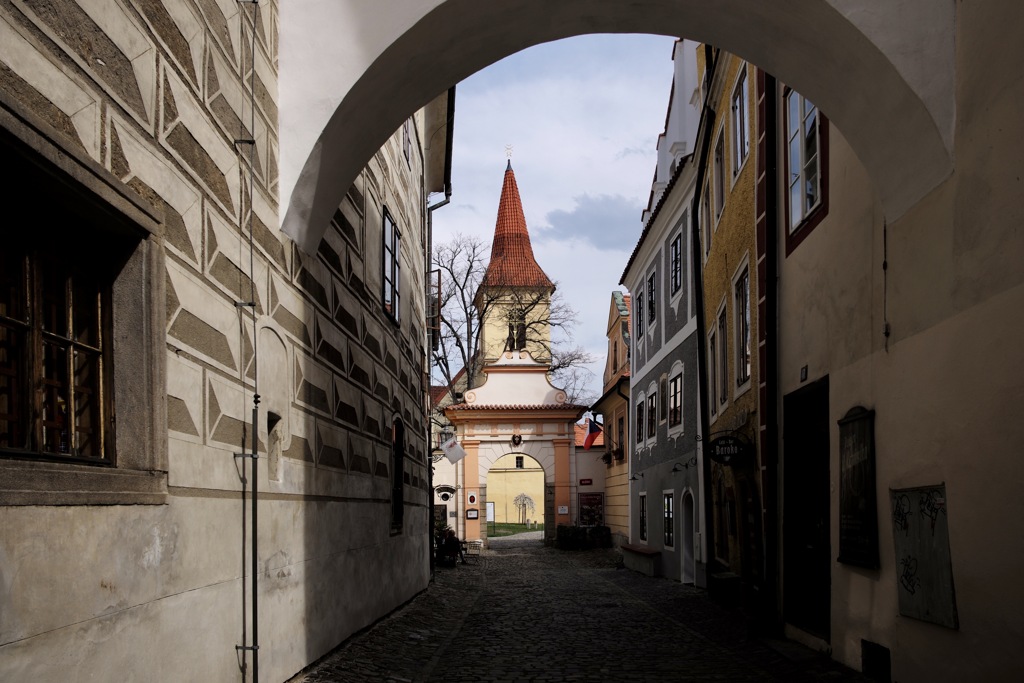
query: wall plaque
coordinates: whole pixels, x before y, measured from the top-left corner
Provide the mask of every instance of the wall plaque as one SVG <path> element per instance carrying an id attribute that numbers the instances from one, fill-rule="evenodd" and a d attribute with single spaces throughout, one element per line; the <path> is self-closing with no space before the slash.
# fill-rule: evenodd
<path id="1" fill-rule="evenodd" d="M 878 530 L 874 437 L 874 411 L 858 406 L 850 409 L 843 418 L 838 421 L 840 432 L 840 533 L 838 562 L 873 569 L 879 568 Z"/>

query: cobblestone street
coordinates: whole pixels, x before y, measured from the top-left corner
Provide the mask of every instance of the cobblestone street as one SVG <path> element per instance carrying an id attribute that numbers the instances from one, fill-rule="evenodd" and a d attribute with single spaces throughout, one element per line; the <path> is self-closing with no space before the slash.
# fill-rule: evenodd
<path id="1" fill-rule="evenodd" d="M 653 579 L 616 566 L 617 554 L 607 550 L 571 553 L 543 547 L 537 540 L 495 539 L 477 562 L 437 570 L 435 580 L 424 593 L 365 632 L 358 634 L 290 683 L 329 683 L 355 681 L 551 681 L 864 681 L 860 675 L 794 643 L 748 639 L 741 615 L 712 602 L 702 591 L 665 579 Z"/>

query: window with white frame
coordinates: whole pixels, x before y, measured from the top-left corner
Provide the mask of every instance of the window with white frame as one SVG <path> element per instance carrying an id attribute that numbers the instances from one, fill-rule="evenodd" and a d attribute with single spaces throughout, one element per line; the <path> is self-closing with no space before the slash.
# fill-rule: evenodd
<path id="1" fill-rule="evenodd" d="M 728 355 L 726 310 L 724 306 L 719 313 L 718 324 L 719 352 L 719 379 L 718 383 L 719 395 L 719 404 L 725 404 L 728 397 Z"/>
<path id="2" fill-rule="evenodd" d="M 674 547 L 674 491 L 663 492 L 664 536 L 664 547 L 669 548 Z"/>
<path id="3" fill-rule="evenodd" d="M 648 325 L 653 325 L 657 316 L 657 301 L 656 278 L 656 272 L 648 276 L 647 285 L 647 295 Z"/>
<path id="4" fill-rule="evenodd" d="M 647 437 L 652 438 L 656 436 L 657 418 L 657 392 L 653 390 L 647 398 L 647 409 L 646 413 L 647 425 Z"/>
<path id="5" fill-rule="evenodd" d="M 718 390 L 717 386 L 718 380 L 718 340 L 716 330 L 713 326 L 708 335 L 708 349 L 707 353 L 708 371 L 708 400 L 710 412 L 712 416 L 717 415 L 718 401 L 717 402 Z"/>
<path id="6" fill-rule="evenodd" d="M 668 423 L 670 428 L 677 427 L 682 425 L 682 372 L 680 371 L 669 380 L 668 413 Z"/>
<path id="7" fill-rule="evenodd" d="M 751 373 L 750 324 L 751 320 L 750 301 L 750 286 L 749 267 L 745 266 L 736 279 L 734 285 L 734 313 L 735 317 L 734 326 L 736 337 L 735 341 L 736 363 L 736 383 L 738 388 L 750 381 Z"/>
<path id="8" fill-rule="evenodd" d="M 400 319 L 400 267 L 401 235 L 390 213 L 385 206 L 383 213 L 383 260 L 382 301 L 385 313 L 397 323 Z"/>
<path id="9" fill-rule="evenodd" d="M 787 149 L 785 161 L 788 187 L 789 232 L 794 232 L 802 222 L 821 201 L 821 175 L 819 171 L 820 165 L 819 116 L 816 106 L 797 92 L 790 90 L 785 96 L 785 110 Z"/>
<path id="10" fill-rule="evenodd" d="M 711 186 L 708 182 L 705 187 L 701 202 L 701 217 L 700 224 L 702 232 L 704 257 L 705 261 L 709 254 L 711 248 L 713 227 L 711 215 L 710 201 Z"/>
<path id="11" fill-rule="evenodd" d="M 641 395 L 640 399 L 636 405 L 635 411 L 636 413 L 636 427 L 635 431 L 636 439 L 636 444 L 638 449 L 643 446 L 645 429 L 646 428 L 645 417 L 645 398 Z"/>
<path id="12" fill-rule="evenodd" d="M 647 500 L 646 493 L 640 493 L 639 496 L 638 512 L 639 522 L 639 537 L 641 541 L 647 541 Z"/>
<path id="13" fill-rule="evenodd" d="M 680 291 L 682 279 L 682 234 L 678 233 L 671 241 L 669 255 L 670 253 L 669 274 L 670 294 L 674 295 Z M 685 224 L 685 215 L 684 217 L 684 226 Z"/>
<path id="14" fill-rule="evenodd" d="M 635 317 L 635 331 L 637 341 L 643 337 L 645 325 L 644 324 L 644 290 L 641 288 L 637 298 L 634 315 Z"/>
<path id="15" fill-rule="evenodd" d="M 749 153 L 749 99 L 747 83 L 747 70 L 745 64 L 740 70 L 735 88 L 733 92 L 731 109 L 732 117 L 732 174 L 734 178 L 738 174 Z"/>
<path id="16" fill-rule="evenodd" d="M 724 135 L 720 133 L 715 143 L 713 161 L 714 181 L 715 221 L 720 217 L 724 208 L 726 184 L 725 176 Z"/>

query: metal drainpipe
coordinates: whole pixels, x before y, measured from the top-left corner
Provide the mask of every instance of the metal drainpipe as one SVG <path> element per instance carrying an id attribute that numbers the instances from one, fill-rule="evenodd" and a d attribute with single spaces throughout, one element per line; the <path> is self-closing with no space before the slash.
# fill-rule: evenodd
<path id="1" fill-rule="evenodd" d="M 774 77 L 765 73 L 765 147 L 766 151 L 765 182 L 767 187 L 765 208 L 766 314 L 766 366 L 763 370 L 766 387 L 766 405 L 762 409 L 765 416 L 766 427 L 762 445 L 762 464 L 765 468 L 762 484 L 762 501 L 765 511 L 762 521 L 764 552 L 764 586 L 766 594 L 762 603 L 762 617 L 769 633 L 782 633 L 779 583 L 779 523 L 781 510 L 778 481 L 779 464 L 778 345 L 779 341 L 778 320 L 779 301 L 778 282 L 779 259 L 778 182 L 778 152 L 777 83 Z"/>
<path id="2" fill-rule="evenodd" d="M 707 154 L 716 117 L 715 110 L 710 107 L 710 86 L 713 80 L 717 59 L 710 46 L 705 45 L 706 65 L 706 96 L 702 111 L 703 136 L 698 149 L 696 183 L 696 190 L 691 209 L 691 224 L 695 301 L 696 324 L 698 339 L 698 395 L 706 394 L 708 384 L 705 309 L 703 281 L 703 255 L 699 222 L 701 193 L 707 165 Z M 714 539 L 707 537 L 708 528 L 713 525 L 713 510 L 711 496 L 711 473 L 709 451 L 701 441 L 701 453 L 703 472 L 703 504 L 705 516 L 705 542 L 710 548 Z M 708 439 L 710 430 L 707 400 L 698 401 L 702 440 Z M 705 567 L 709 564 L 707 556 L 703 554 Z"/>
<path id="3" fill-rule="evenodd" d="M 448 89 L 447 113 L 446 150 L 444 177 L 444 188 L 445 198 L 437 203 L 427 206 L 427 238 L 425 260 L 425 270 L 428 274 L 431 270 L 432 250 L 432 220 L 434 211 L 450 203 L 452 193 L 451 172 L 453 141 L 453 132 L 455 97 L 455 85 Z M 431 577 L 433 577 L 434 565 L 434 554 L 432 550 L 432 545 L 434 534 L 434 518 L 433 461 L 428 471 L 428 489 L 429 495 L 428 516 L 428 538 L 431 544 L 431 551 L 429 555 L 429 565 Z M 432 445 L 431 421 L 427 420 L 427 439 L 428 445 Z M 428 374 L 428 392 L 430 384 Z M 430 352 L 428 350 L 428 366 Z"/>

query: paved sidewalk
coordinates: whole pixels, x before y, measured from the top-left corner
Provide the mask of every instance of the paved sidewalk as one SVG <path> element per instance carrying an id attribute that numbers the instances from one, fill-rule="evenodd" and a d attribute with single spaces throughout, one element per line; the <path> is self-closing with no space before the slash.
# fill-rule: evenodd
<path id="1" fill-rule="evenodd" d="M 477 563 L 438 569 L 431 587 L 408 604 L 363 633 L 358 634 L 290 683 L 338 683 L 354 681 L 478 682 L 483 681 L 737 681 L 865 681 L 864 677 L 792 642 L 769 642 L 748 638 L 740 615 L 711 601 L 704 592 L 663 578 L 653 579 L 619 567 L 615 551 L 563 552 L 520 537 L 494 539 Z"/>

